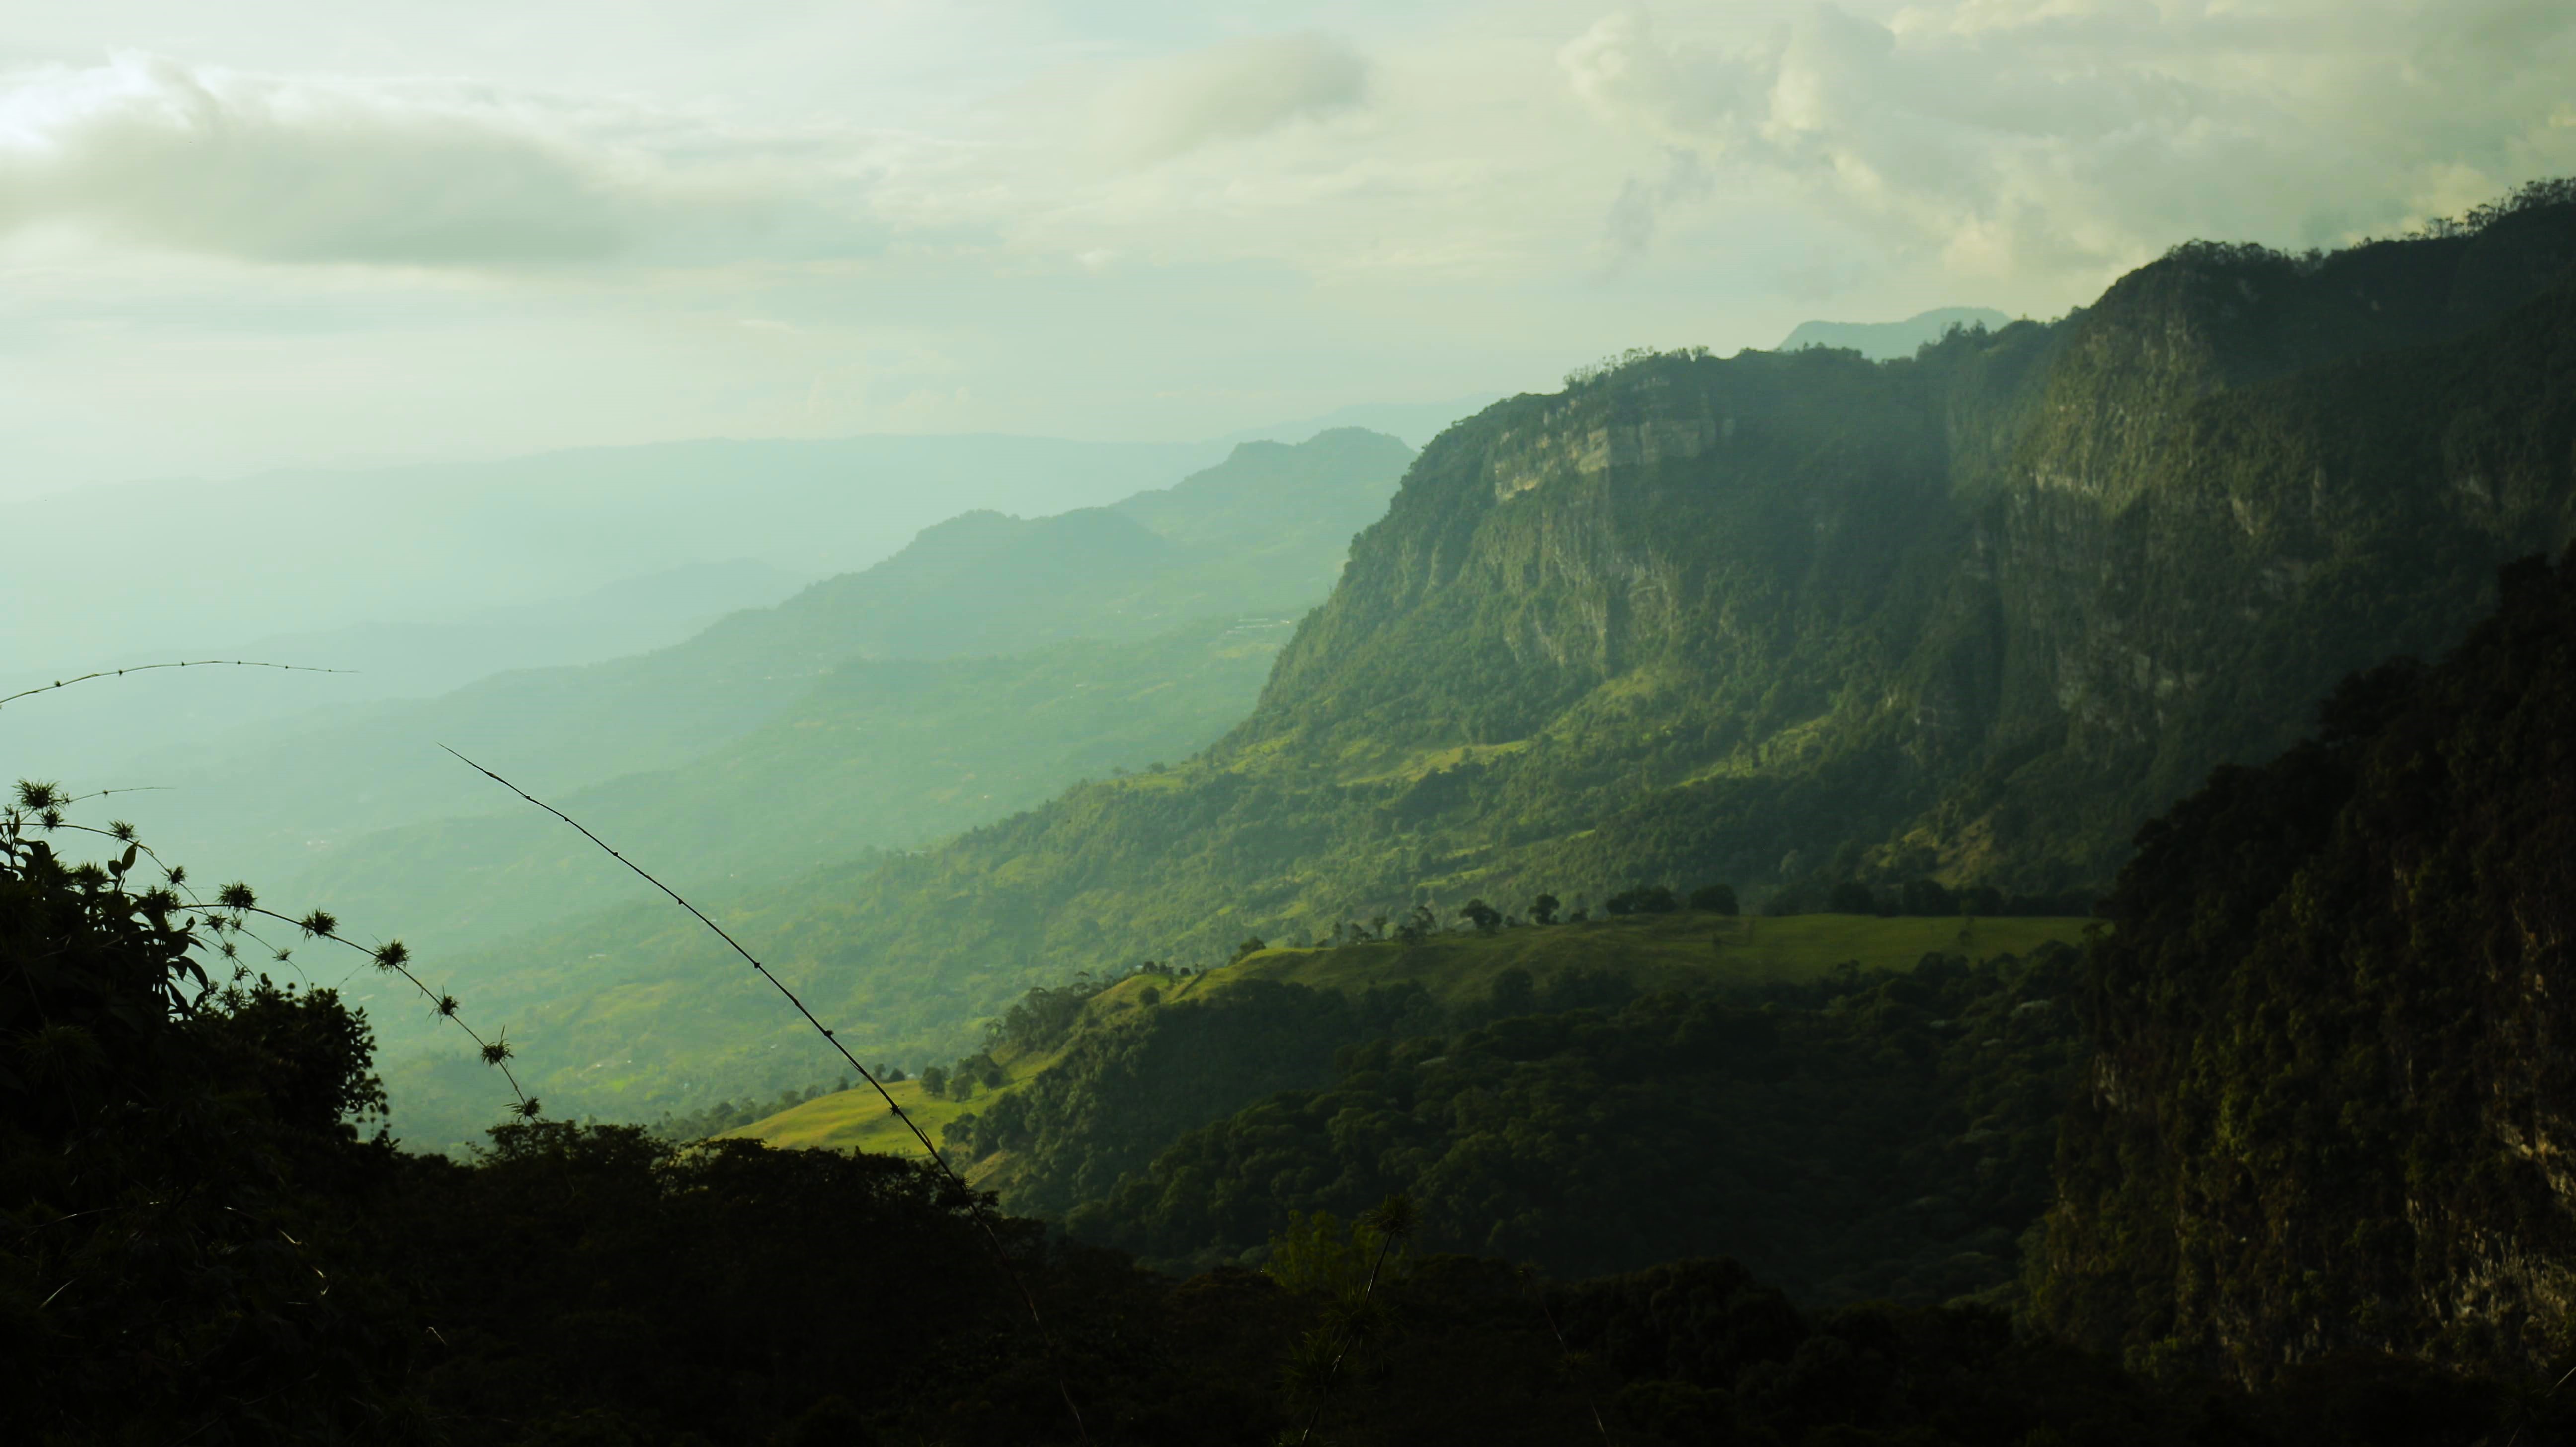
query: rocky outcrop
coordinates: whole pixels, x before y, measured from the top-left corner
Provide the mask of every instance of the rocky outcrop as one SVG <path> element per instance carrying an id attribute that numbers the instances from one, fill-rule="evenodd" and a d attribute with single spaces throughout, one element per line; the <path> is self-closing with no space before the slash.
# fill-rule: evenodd
<path id="1" fill-rule="evenodd" d="M 1890 872 L 1927 869 L 2036 890 L 2107 881 L 2135 824 L 2227 759 L 2264 759 L 2288 744 L 2332 680 L 2392 653 L 2442 648 L 2484 607 L 2496 562 L 2562 545 L 2576 528 L 2576 472 L 2565 440 L 2571 299 L 2548 259 L 2576 251 L 2576 207 L 2516 212 L 2478 232 L 2298 260 L 2253 248 L 2187 246 L 2062 322 L 1956 335 L 1907 362 L 1873 365 L 1850 353 L 1659 356 L 1487 410 L 1426 450 L 1384 521 L 1358 539 L 1341 587 L 1284 655 L 1269 696 L 1235 743 L 1328 757 L 1359 773 L 1451 747 L 1524 743 L 1483 791 L 1522 800 L 1498 827 L 1527 840 L 1601 824 L 1572 810 L 1556 818 L 1517 773 L 1629 775 L 1636 868 L 1763 878 L 1786 850 Z M 1621 867 L 1575 850 L 1547 859 L 1560 877 Z"/>

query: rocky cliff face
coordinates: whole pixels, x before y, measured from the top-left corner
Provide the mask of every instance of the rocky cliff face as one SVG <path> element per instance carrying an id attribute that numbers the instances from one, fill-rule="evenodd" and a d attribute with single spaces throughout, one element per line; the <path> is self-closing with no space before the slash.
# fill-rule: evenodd
<path id="1" fill-rule="evenodd" d="M 2479 233 L 2300 260 L 2248 248 L 2186 247 L 2059 324 L 1957 336 L 1908 363 L 1868 364 L 1849 352 L 1655 357 L 1548 396 L 1501 402 L 1426 450 L 1384 522 L 1358 539 L 1342 586 L 1291 647 L 1238 748 L 1285 749 L 1360 778 L 1457 750 L 1482 770 L 1454 827 L 1536 839 L 1601 826 L 1600 804 L 1625 817 L 1628 859 L 1558 850 L 1559 872 L 1692 871 L 1769 881 L 1793 850 L 1813 861 L 1858 838 L 1835 867 L 1932 872 L 2044 890 L 2108 879 L 2133 826 L 2221 761 L 2276 753 L 2334 678 L 2393 653 L 2441 648 L 2478 612 L 2495 562 L 2564 543 L 2576 521 L 2567 429 L 2569 294 L 2548 284 L 2576 259 L 2576 216 L 2563 206 L 2515 214 Z M 1552 817 L 1536 779 L 1606 772 L 1625 784 Z"/>
<path id="2" fill-rule="evenodd" d="M 799 986 L 875 1031 L 871 1051 L 954 1053 L 965 1021 L 1082 968 L 1221 963 L 1248 934 L 1279 942 L 1425 903 L 1446 914 L 1474 896 L 1517 912 L 1530 897 L 1721 881 L 1816 908 L 1838 879 L 1888 885 L 1917 875 L 2087 901 L 2114 876 L 2139 825 L 2227 761 L 2262 762 L 2292 743 L 2337 678 L 2398 653 L 2436 654 L 2492 604 L 2495 566 L 2576 534 L 2576 292 L 2553 265 L 2576 260 L 2576 205 L 2523 210 L 2469 234 L 2301 260 L 2241 248 L 2185 248 L 2064 321 L 1958 335 L 1903 363 L 1832 352 L 1656 357 L 1486 410 L 1428 446 L 1279 662 L 1257 710 L 1211 752 L 1166 770 L 1079 786 L 1043 807 L 881 866 L 823 870 L 762 900 Z M 684 949 L 635 942 L 636 977 L 694 979 Z"/>
<path id="3" fill-rule="evenodd" d="M 1544 735 L 1568 707 L 1639 671 L 1678 670 L 1697 683 L 1769 692 L 1820 643 L 1882 607 L 1922 529 L 1951 529 L 1939 440 L 1920 379 L 1839 353 L 1657 361 L 1557 397 L 1515 398 L 1445 436 L 1418 463 L 1388 519 L 1357 539 L 1342 585 L 1293 646 L 1247 739 L 1292 735 L 1393 760 L 1425 748 L 1511 743 Z M 1799 679 L 1791 690 L 1813 694 L 1821 679 Z"/>

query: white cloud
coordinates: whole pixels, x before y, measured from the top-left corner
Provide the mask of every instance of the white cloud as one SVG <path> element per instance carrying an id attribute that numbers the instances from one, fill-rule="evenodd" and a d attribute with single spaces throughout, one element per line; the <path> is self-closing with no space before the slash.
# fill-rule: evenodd
<path id="1" fill-rule="evenodd" d="M 1632 175 L 1626 180 L 1606 219 L 1604 239 L 1614 268 L 1648 249 L 1667 209 L 1704 199 L 1713 192 L 1713 183 L 1698 153 L 1687 148 L 1675 147 L 1668 149 L 1663 178 L 1652 183 Z"/>
<path id="2" fill-rule="evenodd" d="M 478 86 L 276 78 L 194 67 L 158 56 L 125 56 L 101 68 L 44 70 L 0 79 L 0 231 L 66 226 L 158 247 L 263 262 L 338 262 L 435 266 L 523 265 L 810 247 L 830 225 L 759 178 L 756 149 L 671 118 L 552 102 Z M 862 240 L 865 228 L 850 225 L 840 243 Z"/>
<path id="3" fill-rule="evenodd" d="M 2191 234 L 2318 245 L 2478 204 L 2526 177 L 2576 170 L 2567 0 L 1910 0 L 1732 0 L 1602 14 L 1627 0 L 1435 0 L 1417 7 L 1300 3 L 1264 11 L 1269 37 L 1210 44 L 1242 22 L 1206 8 L 1036 0 L 743 9 L 674 0 L 461 1 L 431 12 L 249 0 L 213 12 L 190 0 L 100 0 L 0 34 L 0 493 L 90 478 L 671 437 L 946 427 L 1100 435 L 1206 435 L 1354 402 L 1545 384 L 1571 360 L 1642 344 L 1766 345 L 1807 317 L 1875 320 L 1968 301 L 2048 316 Z M 187 57 L 91 64 L 121 47 Z"/>
<path id="4" fill-rule="evenodd" d="M 2532 177 L 2576 166 L 2576 143 L 2547 123 L 2576 57 L 2576 9 L 2554 0 L 2476 0 L 2433 8 L 2387 0 L 2288 0 L 2258 12 L 2206 0 L 1966 0 L 1908 7 L 1883 23 L 1822 3 L 1758 42 L 1664 33 L 1639 9 L 1605 16 L 1563 47 L 1558 61 L 1569 88 L 1616 127 L 1719 163 L 1795 179 L 1832 212 L 1895 245 L 1931 251 L 1959 275 L 2101 274 L 2191 235 L 2330 245 L 2471 203 Z M 1637 236 L 1641 209 L 1634 183 L 1611 230 Z"/>
<path id="5" fill-rule="evenodd" d="M 1310 32 L 1238 40 L 1136 66 L 1099 100 L 1096 118 L 1099 140 L 1109 154 L 1130 162 L 1157 162 L 1213 142 L 1254 137 L 1299 120 L 1319 119 L 1360 106 L 1367 96 L 1371 69 L 1366 59 L 1344 41 Z"/>

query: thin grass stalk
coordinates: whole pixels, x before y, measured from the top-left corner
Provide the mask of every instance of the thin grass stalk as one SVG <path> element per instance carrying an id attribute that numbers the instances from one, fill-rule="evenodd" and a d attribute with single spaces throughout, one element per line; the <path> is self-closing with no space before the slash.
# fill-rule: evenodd
<path id="1" fill-rule="evenodd" d="M 1391 1196 L 1367 1217 L 1382 1238 L 1352 1316 L 1356 1318 L 1368 1307 L 1389 1255 L 1398 1241 L 1411 1236 L 1413 1209 L 1410 1199 L 1401 1194 Z M 1341 1339 L 1321 1385 L 1317 1388 L 1315 1405 L 1297 1441 L 1302 1445 L 1310 1440 L 1318 1426 L 1343 1363 L 1357 1343 L 1357 1333 L 1346 1324 L 1337 1334 Z"/>
<path id="2" fill-rule="evenodd" d="M 895 1102 L 883 1083 L 838 1040 L 835 1030 L 823 1024 L 794 991 L 736 939 L 684 897 L 602 839 L 577 820 L 443 743 L 440 747 L 461 762 L 569 826 L 682 908 L 741 956 L 765 980 L 770 983 L 880 1097 L 889 1110 L 917 1140 L 930 1163 L 958 1188 L 999 1269 L 1017 1294 L 1045 1348 L 1061 1396 L 1083 1442 L 1090 1442 L 1087 1426 L 1062 1370 L 1061 1352 L 1029 1288 L 1014 1264 L 972 1187 L 953 1168 L 914 1119 Z"/>
<path id="3" fill-rule="evenodd" d="M 1576 1354 L 1564 1337 L 1551 1308 L 1547 1302 L 1544 1287 L 1535 1292 L 1537 1303 L 1566 1362 L 1571 1366 L 1577 1361 Z M 1610 1441 L 1605 1422 L 1598 1409 L 1597 1401 L 1587 1384 L 1584 1390 L 1588 1410 L 1605 1447 Z"/>

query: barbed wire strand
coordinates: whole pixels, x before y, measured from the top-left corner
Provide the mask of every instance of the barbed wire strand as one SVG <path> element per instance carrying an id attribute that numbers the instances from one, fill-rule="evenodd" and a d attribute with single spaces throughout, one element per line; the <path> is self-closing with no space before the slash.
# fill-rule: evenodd
<path id="1" fill-rule="evenodd" d="M 239 925 L 239 917 L 254 914 L 292 924 L 310 937 L 327 939 L 365 954 L 378 969 L 399 975 L 430 1001 L 437 1012 L 472 1039 L 483 1062 L 501 1070 L 517 1102 L 513 1113 L 527 1120 L 540 1114 L 538 1101 L 527 1095 L 506 1062 L 514 1055 L 503 1031 L 488 1040 L 462 1016 L 455 996 L 433 990 L 408 967 L 409 951 L 398 939 L 371 947 L 336 933 L 336 918 L 319 909 L 300 919 L 259 906 L 245 884 L 226 886 L 210 904 L 185 883 L 185 870 L 171 866 L 130 830 L 83 825 L 39 814 L 27 821 L 44 832 L 67 831 L 92 834 L 129 845 L 164 871 L 181 906 L 223 933 L 222 915 L 236 916 L 228 928 L 247 937 L 313 984 L 312 978 L 283 950 Z"/>
<path id="2" fill-rule="evenodd" d="M 948 1162 L 913 1117 L 898 1104 L 874 1072 L 862 1064 L 786 983 L 730 934 L 688 900 L 569 815 L 524 790 L 511 781 L 442 743 L 439 747 L 466 765 L 567 825 L 681 907 L 742 957 L 764 980 L 771 984 L 881 1098 L 891 1114 L 904 1123 L 934 1167 L 959 1189 L 1000 1270 L 1016 1292 L 1044 1346 L 1062 1398 L 1083 1442 L 1090 1442 L 1087 1426 L 1060 1367 L 1058 1344 L 1046 1324 L 1035 1297 L 1012 1261 L 975 1191 Z"/>
<path id="3" fill-rule="evenodd" d="M 117 788 L 100 789 L 87 794 L 65 796 L 60 802 L 63 807 L 93 799 L 134 792 L 161 791 L 174 791 L 181 786 L 126 786 Z"/>
<path id="4" fill-rule="evenodd" d="M 145 793 L 149 790 L 167 790 L 171 785 L 132 785 L 67 796 L 44 784 L 45 798 L 23 798 L 22 808 L 9 808 L 8 819 L 22 828 L 28 823 L 47 832 L 62 829 L 114 839 L 155 863 L 170 882 L 170 894 L 216 931 L 216 948 L 229 957 L 221 911 L 232 911 L 232 927 L 304 978 L 304 985 L 315 981 L 286 951 L 242 928 L 242 914 L 261 914 L 288 922 L 307 933 L 363 953 L 381 971 L 400 974 L 441 1017 L 462 1029 L 486 1064 L 500 1070 L 519 1106 L 512 1112 L 523 1120 L 536 1120 L 539 1103 L 518 1084 L 518 1075 L 510 1067 L 510 1032 L 503 1030 L 487 1040 L 459 1012 L 456 996 L 433 989 L 410 969 L 410 953 L 400 940 L 386 940 L 383 945 L 363 945 L 331 929 L 336 920 L 317 908 L 302 919 L 292 919 L 271 909 L 258 909 L 247 882 L 225 886 L 210 906 L 185 884 L 186 872 L 141 841 L 130 824 L 114 824 L 106 829 L 65 820 L 61 809 L 89 798 L 107 798 L 115 793 Z M 274 669 L 278 672 L 328 672 L 342 676 L 362 669 L 329 669 L 311 664 L 279 664 L 252 659 L 178 659 L 160 664 L 136 664 L 118 669 L 99 669 L 0 696 L 0 706 L 102 677 L 125 677 L 133 672 L 155 672 L 159 669 Z M 124 887 L 124 868 L 115 869 L 118 892 Z M 32 785 L 21 785 L 21 797 Z"/>
<path id="5" fill-rule="evenodd" d="M 99 670 L 0 697 L 0 706 L 35 695 L 65 688 L 91 680 L 164 669 L 196 667 L 243 667 L 336 674 L 353 673 L 360 671 L 254 661 L 218 660 L 186 660 Z"/>

